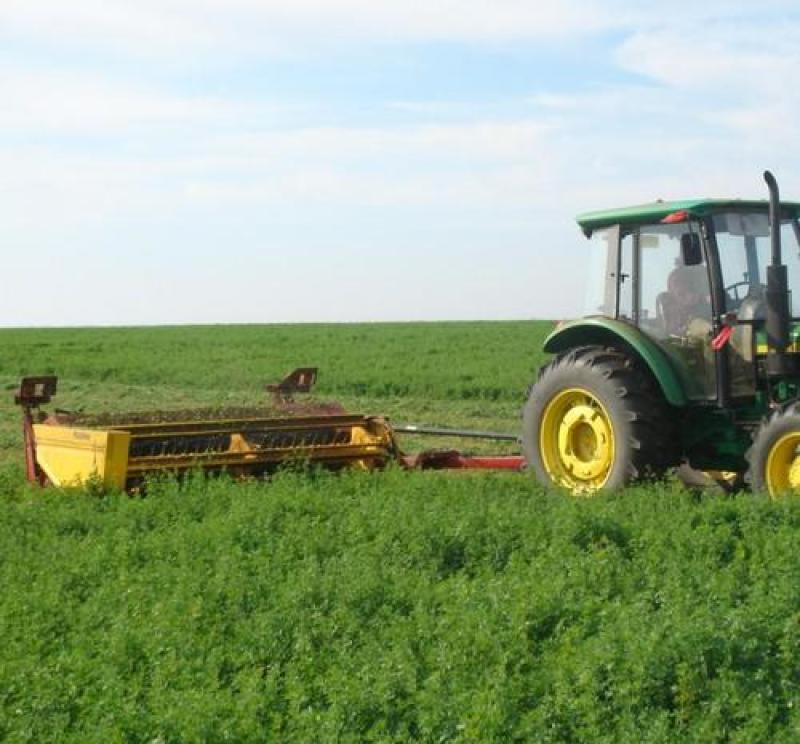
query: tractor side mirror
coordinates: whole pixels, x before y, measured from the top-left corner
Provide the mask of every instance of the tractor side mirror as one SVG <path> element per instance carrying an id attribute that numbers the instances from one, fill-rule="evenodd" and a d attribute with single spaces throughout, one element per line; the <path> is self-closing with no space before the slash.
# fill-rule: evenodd
<path id="1" fill-rule="evenodd" d="M 682 261 L 685 266 L 694 266 L 702 263 L 702 252 L 700 242 L 699 235 L 695 233 L 686 233 L 681 236 L 681 257 Z"/>

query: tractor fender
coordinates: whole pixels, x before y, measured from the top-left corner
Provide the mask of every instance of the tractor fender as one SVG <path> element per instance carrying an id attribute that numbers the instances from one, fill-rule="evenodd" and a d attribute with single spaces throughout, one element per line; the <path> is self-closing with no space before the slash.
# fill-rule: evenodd
<path id="1" fill-rule="evenodd" d="M 578 346 L 593 345 L 614 346 L 634 355 L 650 370 L 669 404 L 680 407 L 687 405 L 687 398 L 679 377 L 666 354 L 657 344 L 636 327 L 625 322 L 604 317 L 589 317 L 560 324 L 546 339 L 543 346 L 545 353 L 558 353 Z"/>

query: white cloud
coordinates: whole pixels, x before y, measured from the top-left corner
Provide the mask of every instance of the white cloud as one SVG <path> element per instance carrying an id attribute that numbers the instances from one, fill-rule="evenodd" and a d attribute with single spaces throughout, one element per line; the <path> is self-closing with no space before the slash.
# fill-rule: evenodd
<path id="1" fill-rule="evenodd" d="M 545 3 L 532 3 L 526 0 L 418 0 L 379 2 L 364 0 L 297 0 L 290 4 L 277 0 L 235 0 L 228 2 L 205 0 L 205 9 L 247 13 L 266 27 L 272 26 L 308 29 L 328 29 L 347 37 L 366 35 L 393 40 L 421 39 L 432 40 L 504 40 L 543 37 L 548 35 L 572 32 L 585 32 L 612 25 L 599 7 L 573 0 L 555 0 Z"/>
<path id="2" fill-rule="evenodd" d="M 787 83 L 794 75 L 800 63 L 800 46 L 798 42 L 800 23 L 785 22 L 778 26 L 773 23 L 761 24 L 754 22 L 743 24 L 726 21 L 708 24 L 701 28 L 681 24 L 677 26 L 633 33 L 617 50 L 616 58 L 623 67 L 639 74 L 650 77 L 677 89 L 713 90 L 721 97 L 735 102 L 739 96 L 757 91 L 775 92 L 777 87 L 787 93 Z"/>
<path id="3" fill-rule="evenodd" d="M 30 133 L 55 132 L 61 134 L 92 134 L 103 130 L 120 131 L 146 123 L 165 125 L 191 120 L 208 120 L 217 116 L 217 108 L 214 101 L 179 99 L 139 88 L 132 88 L 101 78 L 53 71 L 41 72 L 5 68 L 0 71 L 0 93 L 4 100 L 15 102 L 13 106 L 5 106 L 0 109 L 0 127 L 6 133 L 16 130 Z"/>
<path id="4" fill-rule="evenodd" d="M 39 42 L 55 46 L 99 49 L 138 56 L 167 56 L 177 59 L 210 50 L 239 54 L 283 54 L 312 53 L 333 43 L 359 40 L 363 42 L 454 41 L 476 43 L 543 40 L 639 27 L 658 29 L 680 24 L 689 29 L 721 17 L 755 20 L 771 12 L 797 10 L 793 0 L 765 0 L 756 7 L 743 0 L 708 0 L 704 3 L 677 0 L 663 10 L 631 0 L 551 0 L 539 3 L 528 0 L 82 0 L 4 0 L 0 5 L 0 38 Z M 714 45 L 714 38 L 704 35 L 704 43 Z"/>
<path id="5" fill-rule="evenodd" d="M 262 127 L 278 121 L 282 115 L 299 107 L 252 101 L 218 98 L 209 96 L 169 93 L 151 84 L 120 79 L 98 72 L 52 69 L 27 69 L 20 66 L 7 65 L 0 69 L 0 99 L 14 103 L 0 108 L 0 134 L 23 133 L 32 136 L 47 134 L 87 136 L 109 134 L 119 137 L 144 127 L 161 128 L 162 133 L 168 133 L 171 127 L 182 126 L 212 127 L 221 125 L 240 126 L 256 123 Z"/>
<path id="6" fill-rule="evenodd" d="M 691 122 L 699 131 L 713 127 L 719 141 L 736 152 L 758 150 L 765 154 L 786 147 L 785 157 L 791 157 L 796 137 L 794 122 L 800 118 L 800 90 L 793 81 L 800 62 L 800 20 L 789 17 L 778 25 L 774 19 L 754 20 L 746 24 L 718 21 L 699 28 L 684 26 L 633 33 L 617 50 L 616 59 L 626 69 L 654 80 L 664 86 L 659 92 L 666 105 L 680 106 L 684 119 L 684 130 Z"/>
<path id="7" fill-rule="evenodd" d="M 757 6 L 743 0 L 708 0 L 702 4 L 689 0 L 676 0 L 666 10 L 632 0 L 550 0 L 538 3 L 527 0 L 74 0 L 4 0 L 0 5 L 0 39 L 48 48 L 99 51 L 117 59 L 121 57 L 147 58 L 190 66 L 200 61 L 220 65 L 243 56 L 320 56 L 335 45 L 388 43 L 447 42 L 494 44 L 528 41 L 550 43 L 566 38 L 579 38 L 605 31 L 627 32 L 638 28 L 658 32 L 679 26 L 689 30 L 686 37 L 700 36 L 699 48 L 713 48 L 717 43 L 713 33 L 706 32 L 706 25 L 722 18 L 737 19 L 746 30 L 770 13 L 796 11 L 795 0 L 765 0 Z M 647 42 L 632 45 L 631 52 L 653 56 Z M 676 69 L 682 65 L 680 58 L 671 60 Z"/>
<path id="8" fill-rule="evenodd" d="M 0 40 L 16 39 L 35 51 L 15 64 L 7 52 L 0 77 L 0 121 L 0 177 L 5 233 L 21 262 L 44 246 L 52 259 L 84 245 L 95 254 L 97 286 L 107 277 L 126 282 L 115 262 L 142 263 L 136 276 L 154 304 L 148 319 L 167 318 L 168 294 L 147 278 L 175 275 L 179 287 L 186 267 L 212 284 L 218 280 L 220 250 L 231 251 L 224 264 L 274 266 L 281 256 L 315 265 L 319 291 L 303 319 L 325 318 L 342 294 L 326 290 L 337 267 L 335 251 L 351 251 L 340 272 L 366 282 L 385 281 L 387 299 L 406 251 L 437 263 L 424 278 L 452 317 L 476 312 L 469 293 L 490 275 L 497 288 L 494 305 L 510 315 L 557 307 L 566 314 L 572 298 L 558 291 L 559 277 L 576 270 L 574 212 L 673 196 L 762 195 L 761 169 L 775 168 L 787 198 L 800 193 L 800 166 L 794 144 L 800 101 L 791 81 L 798 64 L 798 24 L 759 20 L 759 15 L 786 3 L 680 2 L 661 13 L 632 2 L 535 4 L 518 0 L 422 2 L 201 0 L 74 0 L 5 0 L 0 3 Z M 405 122 L 366 126 L 348 118 L 353 109 L 323 111 L 311 100 L 303 111 L 259 98 L 257 87 L 224 78 L 224 64 L 245 54 L 318 54 L 323 65 L 328 43 L 392 42 L 413 57 L 412 41 L 546 42 L 612 28 L 627 34 L 605 61 L 639 77 L 637 82 L 592 84 L 563 86 L 560 75 L 542 70 L 550 90 L 534 87 L 521 101 L 381 101 L 379 96 L 359 103 Z M 112 64 L 126 55 L 204 62 L 217 67 L 214 91 L 233 89 L 241 93 L 211 93 L 201 77 L 181 88 L 181 73 L 164 82 L 160 65 Z M 276 306 L 289 313 L 301 288 L 275 278 L 270 290 Z M 139 285 L 109 289 L 108 298 L 129 296 L 128 314 L 112 320 L 136 322 Z M 25 323 L 21 297 L 8 296 L 1 317 Z M 80 287 L 82 263 L 62 258 L 61 269 Z M 467 244 L 474 258 L 456 279 L 451 268 Z M 147 261 L 180 252 L 185 260 L 154 266 Z M 404 304 L 381 307 L 382 317 L 403 317 Z M 405 276 L 412 293 L 423 279 L 413 266 Z M 81 72 L 76 57 L 60 53 L 66 44 L 84 53 Z M 360 306 L 336 311 L 353 318 L 366 311 Z M 527 276 L 539 277 L 536 306 Z M 196 257 L 196 244 L 204 242 L 210 258 Z M 227 307 L 237 308 L 235 287 L 228 292 Z M 433 272 L 437 267 L 449 277 L 446 288 Z M 216 306 L 203 319 L 222 319 Z M 370 213 L 377 224 L 364 234 Z M 370 263 L 351 258 L 370 252 Z M 516 264 L 505 253 L 516 246 Z M 76 309 L 71 322 L 86 322 Z M 254 275 L 256 289 L 266 280 Z"/>
<path id="9" fill-rule="evenodd" d="M 290 197 L 381 202 L 439 203 L 463 198 L 471 204 L 505 192 L 509 202 L 518 202 L 507 186 L 527 168 L 534 176 L 525 180 L 524 197 L 547 202 L 554 187 L 607 195 L 613 181 L 625 179 L 631 188 L 666 182 L 705 159 L 704 172 L 711 179 L 736 167 L 726 153 L 735 148 L 739 163 L 766 159 L 771 145 L 790 141 L 798 111 L 798 94 L 785 82 L 799 61 L 792 29 L 717 23 L 694 30 L 683 16 L 673 27 L 636 31 L 620 44 L 614 55 L 620 66 L 659 83 L 608 87 L 585 92 L 543 91 L 529 98 L 535 113 L 507 120 L 477 119 L 467 106 L 457 113 L 463 122 L 399 127 L 315 126 L 311 114 L 302 126 L 280 127 L 286 110 L 262 101 L 170 93 L 153 84 L 134 83 L 103 74 L 6 66 L 0 73 L 0 95 L 16 104 L 0 110 L 0 134 L 108 136 L 117 142 L 136 135 L 139 174 L 151 171 L 149 178 L 165 181 L 174 194 L 247 200 Z M 366 22 L 402 27 L 398 16 L 416 8 L 414 33 L 427 34 L 456 7 L 451 3 L 438 4 L 423 13 L 421 4 L 363 3 L 359 0 L 303 0 L 291 5 L 243 0 L 151 3 L 109 3 L 102 12 L 90 2 L 78 0 L 73 23 L 128 26 L 133 34 L 155 32 L 161 14 L 173 20 L 186 13 L 199 24 L 228 7 L 231 23 L 249 13 L 287 23 L 300 19 L 323 26 L 327 18 L 363 14 Z M 498 28 L 512 16 L 523 34 L 556 23 L 550 10 L 532 10 L 525 4 L 510 1 L 494 14 Z M 0 7 L 0 17 L 33 20 L 37 13 L 67 6 L 13 1 Z M 440 111 L 444 119 L 453 116 L 453 107 L 433 101 L 394 103 L 408 113 L 423 108 L 428 118 Z M 114 158 L 77 170 L 91 174 L 107 169 L 130 173 L 124 149 Z M 476 1 L 460 5 L 466 19 L 493 14 L 489 5 Z M 632 11 L 621 4 L 607 13 L 617 19 Z M 189 22 L 186 40 L 204 39 Z M 55 159 L 52 170 L 70 179 L 71 167 L 60 170 Z M 21 164 L 18 175 L 37 170 Z M 570 27 L 572 16 L 567 12 L 562 29 Z M 668 24 L 671 17 L 652 21 Z"/>
<path id="10" fill-rule="evenodd" d="M 367 162 L 375 158 L 396 157 L 402 161 L 410 157 L 427 159 L 434 163 L 446 157 L 470 162 L 519 160 L 536 154 L 540 149 L 548 131 L 547 124 L 534 120 L 513 121 L 472 121 L 454 124 L 371 127 L 306 127 L 249 134 L 234 133 L 211 139 L 211 144 L 215 152 L 238 151 L 244 160 L 250 163 L 280 155 L 306 159 L 313 162 L 320 160 L 356 160 Z"/>
<path id="11" fill-rule="evenodd" d="M 4 0 L 0 5 L 0 38 L 47 42 L 60 47 L 84 45 L 110 49 L 125 49 L 130 52 L 138 49 L 139 53 L 174 51 L 178 48 L 207 46 L 213 43 L 213 27 L 204 21 L 201 13 L 181 14 L 169 7 L 169 2 L 113 0 L 73 0 L 66 2 L 59 0 Z"/>
<path id="12" fill-rule="evenodd" d="M 299 45 L 307 44 L 305 51 L 314 53 L 315 45 L 355 39 L 370 41 L 447 41 L 492 42 L 541 38 L 570 33 L 586 33 L 618 25 L 619 17 L 608 14 L 599 3 L 571 0 L 552 0 L 546 3 L 533 3 L 528 0 L 383 0 L 185 0 L 35 0 L 5 0 L 0 6 L 0 38 L 36 40 L 58 46 L 82 46 L 140 55 L 168 55 L 176 57 L 204 50 L 225 48 L 235 52 L 296 54 Z"/>
<path id="13" fill-rule="evenodd" d="M 463 173 L 456 176 L 445 170 L 437 173 L 404 175 L 352 173 L 340 168 L 305 168 L 293 173 L 286 171 L 256 179 L 238 179 L 230 181 L 216 179 L 191 181 L 187 184 L 186 195 L 191 200 L 203 204 L 268 205 L 278 203 L 286 205 L 303 204 L 307 207 L 345 205 L 349 207 L 383 206 L 401 209 L 408 206 L 491 210 L 530 206 L 544 199 L 547 183 L 544 172 L 521 167 L 494 168 L 489 174 Z"/>
<path id="14" fill-rule="evenodd" d="M 533 120 L 399 128 L 310 128 L 252 134 L 215 134 L 188 126 L 171 150 L 163 140 L 150 152 L 145 144 L 132 155 L 125 150 L 99 152 L 63 149 L 54 144 L 0 147 L 0 188 L 13 221 L 21 232 L 34 226 L 40 231 L 67 223 L 75 225 L 107 222 L 123 215 L 145 215 L 175 207 L 228 208 L 234 206 L 252 209 L 278 203 L 291 210 L 323 206 L 424 206 L 503 210 L 512 205 L 523 206 L 543 201 L 554 172 L 546 128 Z M 43 211 L 49 213 L 49 221 L 41 221 Z"/>

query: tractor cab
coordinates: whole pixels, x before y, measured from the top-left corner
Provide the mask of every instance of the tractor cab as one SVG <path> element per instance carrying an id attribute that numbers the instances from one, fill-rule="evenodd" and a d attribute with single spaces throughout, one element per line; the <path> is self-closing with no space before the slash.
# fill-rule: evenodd
<path id="1" fill-rule="evenodd" d="M 654 341 L 666 354 L 681 379 L 688 398 L 694 401 L 726 401 L 755 395 L 757 388 L 756 359 L 768 353 L 764 329 L 766 318 L 766 279 L 771 247 L 768 202 L 707 200 L 662 202 L 617 210 L 587 213 L 577 218 L 590 243 L 592 276 L 585 310 L 587 316 L 602 316 L 632 324 Z M 790 317 L 800 316 L 800 204 L 782 204 L 781 237 L 788 280 Z M 796 296 L 798 308 L 791 307 Z"/>
<path id="2" fill-rule="evenodd" d="M 685 463 L 696 469 L 729 473 L 736 484 L 748 483 L 773 495 L 800 488 L 800 203 L 781 201 L 774 175 L 764 172 L 770 200 L 697 199 L 654 203 L 582 214 L 577 221 L 590 243 L 590 288 L 583 318 L 560 324 L 545 341 L 544 350 L 554 355 L 532 387 L 523 414 L 522 446 L 530 469 L 541 482 L 582 493 L 617 487 L 636 479 L 661 473 Z"/>

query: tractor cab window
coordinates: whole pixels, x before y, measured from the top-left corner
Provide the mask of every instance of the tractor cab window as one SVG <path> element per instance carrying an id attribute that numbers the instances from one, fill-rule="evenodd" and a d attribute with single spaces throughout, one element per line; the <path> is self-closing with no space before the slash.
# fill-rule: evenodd
<path id="1" fill-rule="evenodd" d="M 713 219 L 726 297 L 727 310 L 736 312 L 741 320 L 761 320 L 765 317 L 764 294 L 766 287 L 766 269 L 771 260 L 770 232 L 768 215 L 765 211 L 727 212 L 715 215 Z M 784 220 L 781 225 L 782 259 L 787 268 L 790 293 L 790 311 L 793 317 L 800 315 L 800 232 L 796 220 Z"/>
<path id="2" fill-rule="evenodd" d="M 732 211 L 717 214 L 712 218 L 718 251 L 727 311 L 736 313 L 738 319 L 728 346 L 731 392 L 734 397 L 752 396 L 756 390 L 754 371 L 756 331 L 753 324 L 766 318 L 766 296 L 767 268 L 771 262 L 770 228 L 767 209 L 746 211 Z M 791 315 L 797 317 L 800 312 L 800 228 L 795 220 L 784 220 L 781 226 L 782 260 L 787 267 Z"/>
<path id="3" fill-rule="evenodd" d="M 713 318 L 709 275 L 698 227 L 696 223 L 660 224 L 641 226 L 638 232 L 639 264 L 638 281 L 640 292 L 638 318 L 640 328 L 657 341 L 670 357 L 683 378 L 690 397 L 697 399 L 708 399 L 716 396 L 716 381 L 714 357 L 710 344 Z"/>
<path id="4" fill-rule="evenodd" d="M 639 233 L 641 298 L 639 318 L 642 329 L 659 338 L 684 337 L 695 321 L 711 322 L 710 286 L 707 266 L 701 247 L 698 229 L 683 224 L 642 226 Z"/>
<path id="5" fill-rule="evenodd" d="M 594 231 L 590 239 L 589 258 L 589 278 L 584 308 L 584 316 L 603 315 L 609 317 L 614 317 L 616 312 L 616 276 L 617 244 L 619 236 L 619 229 L 605 229 Z"/>
<path id="6" fill-rule="evenodd" d="M 589 292 L 584 315 L 603 315 L 635 323 L 664 349 L 681 377 L 688 395 L 692 399 L 706 400 L 716 398 L 716 379 L 714 354 L 711 348 L 712 314 L 709 276 L 698 223 L 691 222 L 678 224 L 656 224 L 624 229 L 620 226 L 594 231 L 591 239 Z"/>

